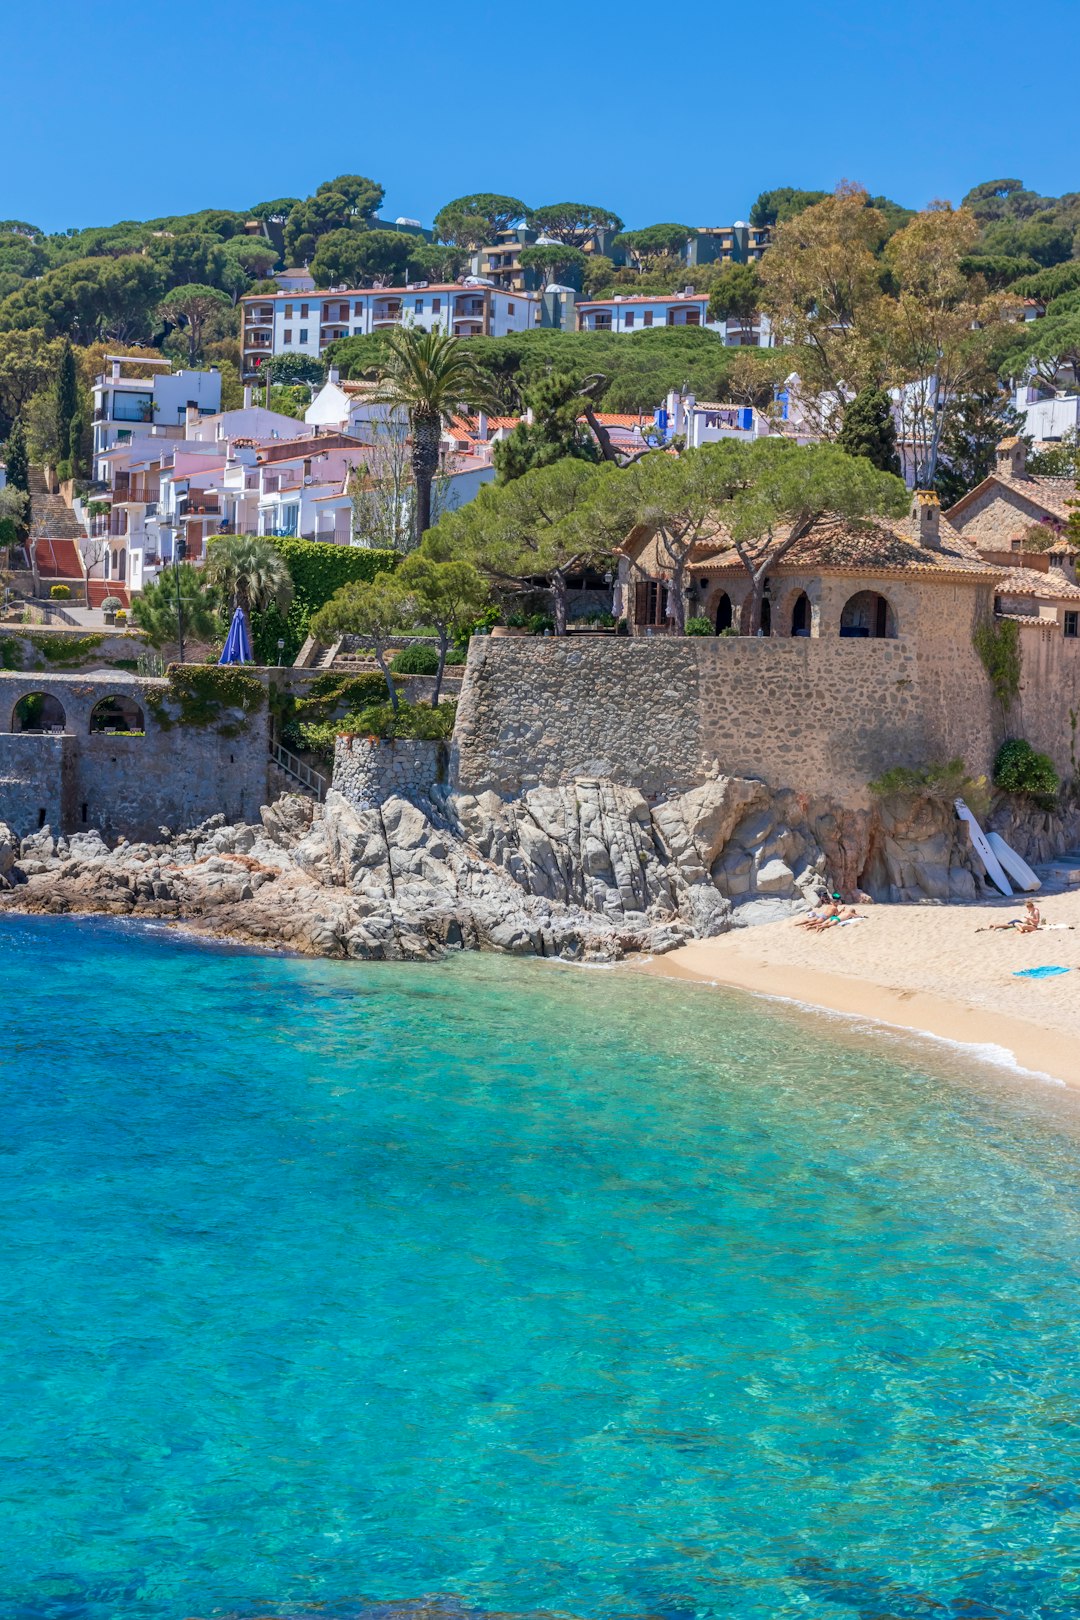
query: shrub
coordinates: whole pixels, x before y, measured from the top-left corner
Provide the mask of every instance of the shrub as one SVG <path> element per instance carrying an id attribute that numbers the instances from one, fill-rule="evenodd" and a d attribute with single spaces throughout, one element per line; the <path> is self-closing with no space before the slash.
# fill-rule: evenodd
<path id="1" fill-rule="evenodd" d="M 553 632 L 555 627 L 554 620 L 550 615 L 535 613 L 525 618 L 525 626 L 531 635 L 542 635 L 546 632 Z"/>
<path id="2" fill-rule="evenodd" d="M 53 600 L 69 600 L 71 596 L 70 587 L 64 584 L 53 584 L 50 589 L 50 598 Z"/>
<path id="3" fill-rule="evenodd" d="M 390 667 L 394 673 L 416 675 L 433 675 L 437 673 L 439 665 L 439 658 L 437 649 L 429 644 L 415 643 L 399 651 L 391 661 Z"/>
<path id="4" fill-rule="evenodd" d="M 895 766 L 867 784 L 871 792 L 882 799 L 917 798 L 945 802 L 963 798 L 977 815 L 982 816 L 989 807 L 989 796 L 985 777 L 971 778 L 963 758 L 958 757 L 942 763 L 934 762 L 915 767 Z"/>
<path id="5" fill-rule="evenodd" d="M 70 481 L 74 475 L 72 461 L 66 458 L 58 461 L 56 468 L 56 475 L 59 482 L 62 483 Z"/>
<path id="6" fill-rule="evenodd" d="M 246 727 L 248 718 L 258 712 L 266 700 L 266 692 L 258 679 L 237 666 L 203 665 L 171 665 L 168 670 L 169 698 L 180 710 L 175 722 L 161 705 L 151 706 L 156 720 L 166 730 L 174 723 L 182 726 L 213 727 L 220 736 L 237 737 Z"/>
<path id="7" fill-rule="evenodd" d="M 314 723 L 302 721 L 289 726 L 286 736 L 287 744 L 291 733 L 297 745 L 319 755 L 328 763 L 332 762 L 337 736 L 373 736 L 385 739 L 408 738 L 423 740 L 444 740 L 452 734 L 456 709 L 454 702 L 444 703 L 436 710 L 425 704 L 411 704 L 401 699 L 396 716 L 388 702 L 371 704 L 336 721 Z"/>
<path id="8" fill-rule="evenodd" d="M 1002 744 L 995 761 L 993 777 L 995 785 L 1003 792 L 1027 795 L 1033 798 L 1044 808 L 1053 807 L 1061 784 L 1050 756 L 1035 751 L 1025 739 L 1010 739 Z"/>
<path id="9" fill-rule="evenodd" d="M 116 612 L 115 616 L 118 624 L 126 624 L 128 616 L 127 610 L 123 608 L 119 608 Z"/>
<path id="10" fill-rule="evenodd" d="M 699 616 L 690 618 L 686 621 L 685 630 L 686 636 L 711 636 L 714 632 L 712 622 L 706 617 Z"/>
<path id="11" fill-rule="evenodd" d="M 122 607 L 121 599 L 111 595 L 102 600 L 101 606 L 102 610 L 107 613 L 110 612 L 114 613 Z"/>
<path id="12" fill-rule="evenodd" d="M 385 738 L 412 738 L 420 740 L 442 740 L 452 734 L 457 705 L 450 701 L 436 709 L 424 704 L 411 704 L 401 699 L 396 715 L 388 703 L 372 706 L 354 715 L 349 715 L 334 728 L 341 735 L 373 735 Z"/>

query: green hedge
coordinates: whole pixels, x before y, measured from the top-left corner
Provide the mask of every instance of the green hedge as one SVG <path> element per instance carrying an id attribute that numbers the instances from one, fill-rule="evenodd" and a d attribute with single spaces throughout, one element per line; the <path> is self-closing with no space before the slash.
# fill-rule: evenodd
<path id="1" fill-rule="evenodd" d="M 400 559 L 397 553 L 292 538 L 277 538 L 273 543 L 287 564 L 294 588 L 294 599 L 286 618 L 274 607 L 252 615 L 252 630 L 256 660 L 262 664 L 277 665 L 280 656 L 285 663 L 292 663 L 307 636 L 310 618 L 343 586 L 354 581 L 370 581 L 379 572 L 395 569 Z M 283 639 L 286 645 L 279 656 L 278 639 Z"/>

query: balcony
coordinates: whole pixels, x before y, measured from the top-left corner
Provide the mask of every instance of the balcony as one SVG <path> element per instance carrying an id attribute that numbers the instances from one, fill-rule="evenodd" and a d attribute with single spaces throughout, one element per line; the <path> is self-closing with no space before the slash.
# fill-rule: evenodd
<path id="1" fill-rule="evenodd" d="M 244 327 L 261 326 L 269 326 L 273 324 L 273 308 L 268 308 L 245 311 Z"/>
<path id="2" fill-rule="evenodd" d="M 260 350 L 269 351 L 272 346 L 272 340 L 270 335 L 262 332 L 256 332 L 246 336 L 244 346 L 248 350 Z"/>
<path id="3" fill-rule="evenodd" d="M 401 304 L 389 304 L 381 307 L 377 306 L 372 309 L 372 320 L 374 325 L 401 323 L 403 316 L 403 308 Z"/>

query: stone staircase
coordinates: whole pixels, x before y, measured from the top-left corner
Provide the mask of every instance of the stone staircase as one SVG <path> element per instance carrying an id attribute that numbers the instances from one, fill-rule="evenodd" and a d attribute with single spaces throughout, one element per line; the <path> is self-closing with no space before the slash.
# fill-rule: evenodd
<path id="1" fill-rule="evenodd" d="M 84 529 L 61 495 L 48 493 L 41 470 L 31 467 L 29 475 L 30 508 L 29 545 L 35 578 L 43 583 L 45 592 L 52 584 L 67 584 L 74 598 L 83 602 L 87 600 L 85 567 L 81 555 L 80 542 L 84 536 Z"/>

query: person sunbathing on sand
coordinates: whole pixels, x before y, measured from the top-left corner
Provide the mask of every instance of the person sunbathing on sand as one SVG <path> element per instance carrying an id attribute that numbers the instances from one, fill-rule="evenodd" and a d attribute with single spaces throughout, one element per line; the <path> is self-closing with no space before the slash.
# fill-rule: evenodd
<path id="1" fill-rule="evenodd" d="M 1025 915 L 1021 918 L 1014 918 L 1004 923 L 988 925 L 983 929 L 976 931 L 1005 931 L 1014 930 L 1023 934 L 1029 934 L 1038 931 L 1043 926 L 1040 912 L 1034 901 L 1029 899 L 1026 903 Z"/>
<path id="2" fill-rule="evenodd" d="M 846 908 L 835 906 L 832 910 L 823 917 L 808 920 L 805 925 L 810 931 L 821 932 L 829 928 L 840 926 L 845 926 L 865 919 L 851 907 Z"/>

